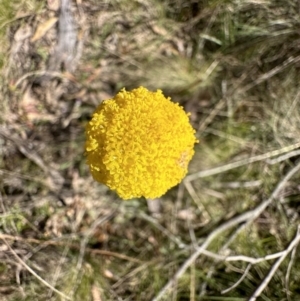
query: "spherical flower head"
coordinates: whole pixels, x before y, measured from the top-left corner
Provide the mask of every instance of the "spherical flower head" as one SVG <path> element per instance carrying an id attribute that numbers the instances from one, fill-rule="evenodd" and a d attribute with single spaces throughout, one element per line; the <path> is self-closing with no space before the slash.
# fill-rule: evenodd
<path id="1" fill-rule="evenodd" d="M 165 97 L 160 89 L 153 93 L 142 86 L 131 91 L 121 90 L 114 98 L 103 101 L 96 109 L 91 120 L 86 127 L 86 158 L 92 175 L 95 180 L 106 185 L 111 189 L 116 191 L 121 198 L 128 199 L 141 197 L 150 198 L 156 198 L 161 196 L 169 189 L 180 182 L 187 172 L 188 164 L 194 153 L 193 147 L 196 142 L 195 133 L 189 122 L 189 114 L 185 113 L 182 107 Z"/>

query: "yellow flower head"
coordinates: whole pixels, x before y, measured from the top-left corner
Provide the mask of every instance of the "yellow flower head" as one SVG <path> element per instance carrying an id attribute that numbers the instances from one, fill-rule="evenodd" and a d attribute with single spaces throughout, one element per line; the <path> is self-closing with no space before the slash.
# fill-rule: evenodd
<path id="1" fill-rule="evenodd" d="M 121 198 L 128 199 L 137 197 L 154 198 L 160 197 L 169 189 L 179 183 L 186 174 L 188 165 L 194 153 L 193 147 L 196 142 L 195 133 L 189 122 L 188 116 L 181 106 L 172 102 L 162 94 L 162 90 L 151 92 L 142 86 L 131 91 L 121 90 L 113 99 L 105 100 L 98 106 L 86 128 L 86 150 L 87 162 L 94 179 L 101 183 L 105 184 L 111 189 L 116 191 Z"/>

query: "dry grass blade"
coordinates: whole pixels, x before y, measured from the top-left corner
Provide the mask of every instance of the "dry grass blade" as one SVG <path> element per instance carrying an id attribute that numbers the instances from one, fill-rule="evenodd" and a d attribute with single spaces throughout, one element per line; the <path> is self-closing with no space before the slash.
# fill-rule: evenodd
<path id="1" fill-rule="evenodd" d="M 42 278 L 32 269 L 23 261 L 11 247 L 7 241 L 2 237 L 1 239 L 3 240 L 13 255 L 20 264 L 37 279 L 44 285 L 51 289 L 54 292 L 62 297 L 66 300 L 72 300 L 71 298 L 67 296 L 63 293 L 55 288 Z"/>
<path id="2" fill-rule="evenodd" d="M 298 230 L 296 234 L 294 239 L 292 240 L 287 248 L 283 253 L 281 257 L 278 258 L 271 268 L 269 272 L 264 279 L 257 289 L 255 291 L 252 296 L 247 300 L 252 301 L 256 301 L 263 291 L 267 286 L 271 280 L 281 264 L 288 254 L 294 250 L 294 248 L 296 248 L 300 241 L 300 226 L 298 226 Z"/>
<path id="3" fill-rule="evenodd" d="M 42 158 L 35 152 L 33 150 L 29 150 L 26 145 L 26 142 L 21 140 L 21 139 L 15 137 L 10 131 L 3 129 L 0 128 L 0 135 L 11 141 L 18 147 L 19 151 L 43 170 L 48 177 L 48 185 L 51 190 L 55 192 L 60 190 L 60 189 L 63 184 L 64 180 L 63 178 L 58 171 L 46 165 Z"/>
<path id="4" fill-rule="evenodd" d="M 80 250 L 80 246 L 79 244 L 69 243 L 63 241 L 53 240 L 44 240 L 46 241 L 30 238 L 23 238 L 21 237 L 4 234 L 0 233 L 0 239 L 3 239 L 15 241 L 20 241 L 28 243 L 32 243 L 37 244 L 43 246 L 53 246 L 64 247 L 68 247 L 75 250 Z M 106 250 L 95 249 L 89 248 L 85 248 L 86 251 L 92 254 L 96 254 L 104 256 L 113 257 L 115 257 L 124 260 L 130 261 L 136 263 L 142 263 L 142 261 L 136 258 L 130 257 L 123 254 L 110 251 Z"/>
<path id="5" fill-rule="evenodd" d="M 0 300 L 61 300 L 65 298 L 52 290 L 57 288 L 74 301 L 137 300 L 149 301 L 160 296 L 165 300 L 206 299 L 234 300 L 247 298 L 260 286 L 271 265 L 282 259 L 293 238 L 299 219 L 299 185 L 300 173 L 296 175 L 300 151 L 300 90 L 299 5 L 293 0 L 202 1 L 166 0 L 119 1 L 69 0 L 2 0 L 0 7 L 0 218 Z M 128 91 L 142 85 L 153 91 L 159 89 L 191 114 L 189 119 L 200 137 L 185 182 L 170 190 L 155 203 L 134 199 L 124 203 L 106 187 L 95 182 L 90 175 L 84 154 L 84 129 L 94 110 L 102 100 L 111 98 L 124 87 Z M 279 300 L 299 300 L 298 284 L 300 265 L 296 246 L 276 268 L 276 273 L 257 299 Z M 51 288 L 29 273 L 13 255 L 1 238 L 5 239 L 25 264 L 50 284 Z M 108 220 L 104 219 L 117 209 L 117 214 Z M 143 145 L 146 149 L 152 142 L 147 140 Z"/>
<path id="6" fill-rule="evenodd" d="M 280 149 L 269 152 L 238 161 L 234 162 L 218 167 L 207 170 L 201 171 L 187 176 L 184 180 L 188 182 L 193 181 L 199 178 L 202 178 L 214 175 L 221 173 L 243 166 L 256 162 L 268 159 L 282 154 L 293 150 L 300 147 L 300 142 L 287 146 Z"/>
<path id="7" fill-rule="evenodd" d="M 250 263 L 245 270 L 241 278 L 234 284 L 230 287 L 226 289 L 221 292 L 223 294 L 225 294 L 229 292 L 235 288 L 245 279 L 249 272 L 252 266 Z"/>
<path id="8" fill-rule="evenodd" d="M 280 181 L 271 195 L 268 199 L 264 201 L 256 208 L 243 213 L 222 224 L 210 233 L 203 243 L 198 248 L 184 263 L 178 270 L 172 278 L 162 289 L 152 301 L 158 301 L 162 299 L 172 288 L 173 284 L 180 278 L 197 258 L 202 254 L 203 250 L 206 250 L 213 240 L 222 233 L 231 228 L 241 223 L 245 222 L 248 224 L 252 222 L 269 206 L 272 201 L 278 197 L 278 195 L 285 186 L 292 176 L 297 173 L 300 169 L 300 163 L 289 171 L 284 178 Z"/>

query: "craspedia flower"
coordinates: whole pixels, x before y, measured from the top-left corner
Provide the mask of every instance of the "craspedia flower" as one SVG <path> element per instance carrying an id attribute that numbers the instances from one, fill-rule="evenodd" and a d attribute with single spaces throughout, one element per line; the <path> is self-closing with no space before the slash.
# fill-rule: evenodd
<path id="1" fill-rule="evenodd" d="M 196 142 L 195 133 L 189 122 L 189 114 L 185 113 L 182 107 L 165 97 L 160 89 L 152 93 L 142 86 L 131 91 L 121 90 L 114 98 L 103 101 L 96 109 L 91 120 L 86 127 L 86 151 L 87 163 L 94 179 L 101 183 L 105 184 L 111 189 L 116 191 L 121 198 L 128 199 L 137 197 L 154 198 L 160 197 L 169 189 L 180 182 L 187 172 L 188 164 L 194 153 L 193 147 Z"/>

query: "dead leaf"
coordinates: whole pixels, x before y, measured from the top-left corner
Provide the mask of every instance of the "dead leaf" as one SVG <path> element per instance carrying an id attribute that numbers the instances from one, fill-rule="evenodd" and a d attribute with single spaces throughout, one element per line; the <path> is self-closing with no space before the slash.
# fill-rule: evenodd
<path id="1" fill-rule="evenodd" d="M 52 28 L 57 21 L 58 19 L 57 17 L 53 17 L 42 23 L 38 26 L 34 35 L 31 39 L 31 42 L 34 42 L 38 40 L 44 36 L 47 32 L 48 30 Z"/>

